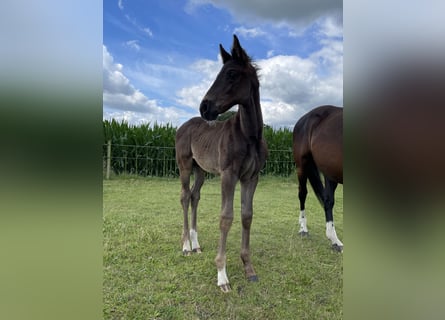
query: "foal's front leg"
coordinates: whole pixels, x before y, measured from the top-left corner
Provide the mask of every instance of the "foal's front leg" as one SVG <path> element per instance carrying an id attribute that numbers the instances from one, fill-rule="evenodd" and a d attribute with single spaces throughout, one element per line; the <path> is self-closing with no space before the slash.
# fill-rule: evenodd
<path id="1" fill-rule="evenodd" d="M 230 174 L 221 174 L 222 206 L 220 218 L 220 237 L 217 255 L 215 259 L 217 270 L 217 284 L 221 289 L 225 293 L 230 291 L 230 286 L 226 271 L 226 246 L 227 236 L 232 224 L 233 218 L 233 202 L 234 194 L 237 178 Z"/>
<path id="2" fill-rule="evenodd" d="M 195 181 L 192 188 L 191 193 L 191 209 L 192 211 L 191 216 L 191 220 L 190 239 L 192 252 L 202 253 L 201 248 L 198 241 L 197 222 L 197 209 L 200 198 L 200 191 L 205 179 L 205 174 L 203 170 L 199 167 L 195 167 L 194 171 L 195 175 Z"/>
<path id="3" fill-rule="evenodd" d="M 184 221 L 183 224 L 182 243 L 183 245 L 182 250 L 184 255 L 190 255 L 191 252 L 190 241 L 189 225 L 188 218 L 188 212 L 191 198 L 190 183 L 190 170 L 184 170 L 180 172 L 181 188 L 181 195 L 180 200 L 183 210 Z"/>

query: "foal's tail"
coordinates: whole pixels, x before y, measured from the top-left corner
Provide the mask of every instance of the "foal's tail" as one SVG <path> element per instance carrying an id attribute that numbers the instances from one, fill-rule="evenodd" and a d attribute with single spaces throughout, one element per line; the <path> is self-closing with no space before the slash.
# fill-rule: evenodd
<path id="1" fill-rule="evenodd" d="M 324 187 L 321 180 L 320 175 L 320 173 L 315 163 L 314 159 L 311 157 L 309 158 L 306 164 L 306 170 L 307 176 L 312 187 L 318 199 L 322 205 L 323 207 L 324 201 Z"/>

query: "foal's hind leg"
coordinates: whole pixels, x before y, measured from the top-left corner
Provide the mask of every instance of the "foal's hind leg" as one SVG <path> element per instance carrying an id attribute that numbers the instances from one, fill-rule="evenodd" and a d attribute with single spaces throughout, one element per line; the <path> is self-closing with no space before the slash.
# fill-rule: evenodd
<path id="1" fill-rule="evenodd" d="M 332 248 L 337 251 L 341 252 L 343 249 L 343 244 L 338 238 L 335 229 L 333 219 L 333 211 L 335 192 L 338 183 L 331 180 L 325 177 L 325 196 L 324 203 L 326 219 L 326 235 L 332 244 Z"/>
<path id="2" fill-rule="evenodd" d="M 307 176 L 303 173 L 303 169 L 299 166 L 297 173 L 298 174 L 299 190 L 298 195 L 300 203 L 299 223 L 300 225 L 299 234 L 303 236 L 308 235 L 307 222 L 305 210 L 305 203 L 308 191 L 307 190 Z"/>
<path id="3" fill-rule="evenodd" d="M 199 166 L 195 166 L 194 169 L 195 180 L 191 192 L 191 210 L 192 208 L 191 225 L 190 233 L 191 247 L 192 251 L 200 253 L 202 252 L 198 241 L 197 224 L 197 209 L 200 198 L 200 191 L 205 179 L 205 174 L 203 170 Z"/>
<path id="4" fill-rule="evenodd" d="M 253 198 L 256 188 L 258 181 L 258 176 L 246 181 L 241 181 L 241 207 L 242 229 L 241 257 L 244 264 L 245 274 L 248 280 L 253 281 L 258 281 L 258 278 L 254 270 L 250 257 L 250 229 L 252 221 L 253 215 Z"/>
<path id="5" fill-rule="evenodd" d="M 184 255 L 189 255 L 191 251 L 190 242 L 189 226 L 188 217 L 188 213 L 191 197 L 190 185 L 191 165 L 185 168 L 180 168 L 181 193 L 180 201 L 183 209 L 184 220 L 183 224 L 182 243 L 183 245 L 182 250 Z"/>

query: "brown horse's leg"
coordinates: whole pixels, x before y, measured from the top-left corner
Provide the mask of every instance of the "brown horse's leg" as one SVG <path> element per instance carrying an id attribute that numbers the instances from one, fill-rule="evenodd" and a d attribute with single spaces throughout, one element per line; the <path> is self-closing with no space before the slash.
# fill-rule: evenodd
<path id="1" fill-rule="evenodd" d="M 325 177 L 325 201 L 324 206 L 326 218 L 326 235 L 332 244 L 332 248 L 337 251 L 341 252 L 343 249 L 343 244 L 338 238 L 335 229 L 333 219 L 333 209 L 335 197 L 335 191 L 338 183 L 331 180 Z"/>
<path id="2" fill-rule="evenodd" d="M 220 218 L 220 238 L 217 255 L 215 259 L 217 270 L 217 283 L 223 292 L 230 292 L 230 287 L 226 271 L 226 244 L 227 236 L 233 221 L 233 201 L 235 188 L 237 180 L 236 176 L 231 173 L 221 173 L 222 207 Z"/>
<path id="3" fill-rule="evenodd" d="M 253 215 L 253 198 L 256 188 L 258 181 L 258 176 L 256 176 L 249 180 L 245 181 L 241 181 L 241 208 L 242 228 L 241 258 L 244 264 L 245 273 L 248 280 L 253 281 L 258 281 L 258 278 L 254 270 L 250 257 L 250 229 L 252 221 Z"/>
<path id="4" fill-rule="evenodd" d="M 184 255 L 189 255 L 191 251 L 190 242 L 189 226 L 188 217 L 188 213 L 190 202 L 191 196 L 190 185 L 191 165 L 190 168 L 184 168 L 180 169 L 181 193 L 180 201 L 183 209 L 184 221 L 183 225 L 183 229 L 182 240 L 183 246 L 182 250 Z"/>
<path id="5" fill-rule="evenodd" d="M 299 221 L 300 227 L 299 234 L 305 236 L 303 235 L 308 235 L 307 222 L 305 210 L 305 204 L 307 193 L 308 193 L 307 188 L 307 177 L 304 172 L 304 169 L 300 166 L 297 170 L 298 179 L 299 187 L 298 198 L 299 196 L 300 206 Z"/>
<path id="6" fill-rule="evenodd" d="M 203 170 L 199 166 L 195 166 L 194 169 L 195 180 L 191 192 L 191 207 L 192 211 L 191 220 L 191 226 L 190 233 L 191 247 L 192 251 L 200 253 L 202 252 L 198 241 L 197 224 L 197 209 L 200 198 L 200 190 L 204 182 L 205 178 L 205 174 Z"/>

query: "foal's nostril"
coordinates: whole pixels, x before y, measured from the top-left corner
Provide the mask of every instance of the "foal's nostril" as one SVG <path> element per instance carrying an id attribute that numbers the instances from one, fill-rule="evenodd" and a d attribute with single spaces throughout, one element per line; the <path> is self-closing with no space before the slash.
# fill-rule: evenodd
<path id="1" fill-rule="evenodd" d="M 203 118 L 208 112 L 209 106 L 209 101 L 207 100 L 203 100 L 200 105 L 200 113 Z"/>
<path id="2" fill-rule="evenodd" d="M 200 105 L 200 111 L 201 117 L 205 119 L 206 120 L 211 121 L 216 119 L 218 115 L 217 109 L 213 101 L 208 99 L 203 99 Z"/>

